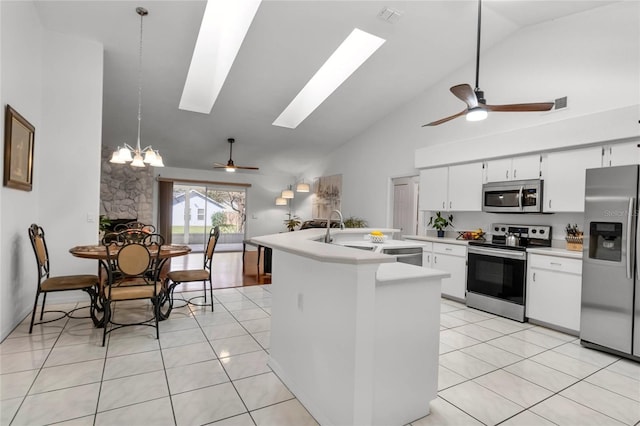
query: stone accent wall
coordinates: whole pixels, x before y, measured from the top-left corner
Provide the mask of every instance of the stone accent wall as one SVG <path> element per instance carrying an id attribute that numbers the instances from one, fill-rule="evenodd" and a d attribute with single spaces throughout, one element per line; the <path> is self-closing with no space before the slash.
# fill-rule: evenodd
<path id="1" fill-rule="evenodd" d="M 135 168 L 127 164 L 113 164 L 109 163 L 114 147 L 102 147 L 100 202 L 100 214 L 112 219 L 136 219 L 144 223 L 153 224 L 153 175 L 154 169 L 148 166 L 144 168 Z"/>

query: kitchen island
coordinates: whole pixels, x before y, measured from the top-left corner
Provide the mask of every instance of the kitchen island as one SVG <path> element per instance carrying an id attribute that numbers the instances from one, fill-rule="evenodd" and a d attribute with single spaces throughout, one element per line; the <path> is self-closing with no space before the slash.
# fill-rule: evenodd
<path id="1" fill-rule="evenodd" d="M 270 366 L 321 425 L 403 425 L 429 414 L 429 402 L 436 398 L 438 369 L 440 282 L 449 273 L 396 262 L 393 256 L 322 242 L 326 230 L 310 229 L 258 237 L 251 240 L 273 250 Z M 330 230 L 335 241 L 357 238 L 369 233 L 370 229 Z"/>

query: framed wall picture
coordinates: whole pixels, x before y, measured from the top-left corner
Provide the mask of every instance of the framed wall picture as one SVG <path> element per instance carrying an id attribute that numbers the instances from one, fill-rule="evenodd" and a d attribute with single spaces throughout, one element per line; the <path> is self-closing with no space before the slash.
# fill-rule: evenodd
<path id="1" fill-rule="evenodd" d="M 32 191 L 34 143 L 35 128 L 22 116 L 9 105 L 6 105 L 5 124 L 4 176 L 3 183 L 5 186 L 26 191 Z"/>

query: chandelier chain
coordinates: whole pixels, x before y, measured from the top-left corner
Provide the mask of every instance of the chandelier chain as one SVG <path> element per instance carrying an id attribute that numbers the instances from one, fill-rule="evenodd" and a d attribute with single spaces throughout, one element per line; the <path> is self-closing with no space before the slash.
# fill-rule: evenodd
<path id="1" fill-rule="evenodd" d="M 137 140 L 137 149 L 140 153 L 141 147 L 140 143 L 141 129 L 142 107 L 142 60 L 143 38 L 143 22 L 144 16 L 148 13 L 146 9 L 140 8 L 135 9 L 140 16 L 140 32 L 139 53 L 138 76 L 138 117 Z"/>

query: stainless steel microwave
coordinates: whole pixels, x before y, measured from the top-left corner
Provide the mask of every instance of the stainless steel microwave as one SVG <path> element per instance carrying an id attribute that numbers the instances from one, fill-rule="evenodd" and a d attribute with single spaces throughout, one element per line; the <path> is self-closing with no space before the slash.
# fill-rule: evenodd
<path id="1" fill-rule="evenodd" d="M 543 180 L 538 179 L 532 180 L 521 180 L 515 181 L 493 182 L 484 184 L 482 193 L 483 207 L 483 211 L 488 212 L 521 213 L 541 213 L 543 204 Z"/>

